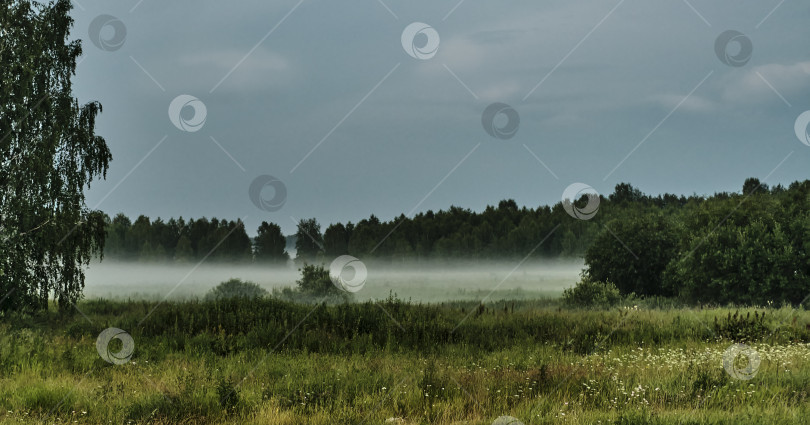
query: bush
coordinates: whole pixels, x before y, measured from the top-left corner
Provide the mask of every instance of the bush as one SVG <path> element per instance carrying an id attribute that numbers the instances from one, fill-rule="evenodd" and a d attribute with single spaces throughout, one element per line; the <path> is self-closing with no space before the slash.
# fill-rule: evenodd
<path id="1" fill-rule="evenodd" d="M 337 289 L 332 282 L 329 276 L 329 272 L 324 267 L 320 265 L 304 264 L 303 268 L 299 269 L 303 276 L 296 283 L 300 292 L 307 295 L 324 296 L 334 293 Z"/>
<path id="2" fill-rule="evenodd" d="M 595 281 L 614 282 L 622 295 L 634 293 L 640 296 L 671 296 L 676 294 L 671 288 L 663 285 L 663 274 L 670 260 L 677 255 L 678 239 L 676 229 L 667 217 L 656 211 L 647 212 L 627 212 L 625 216 L 609 222 L 587 250 L 585 256 L 588 276 Z"/>
<path id="3" fill-rule="evenodd" d="M 229 411 L 235 410 L 240 400 L 238 387 L 231 381 L 226 379 L 219 379 L 217 386 L 217 393 L 220 405 L 224 410 Z"/>
<path id="4" fill-rule="evenodd" d="M 238 279 L 231 279 L 221 283 L 216 287 L 210 290 L 206 295 L 204 299 L 207 301 L 213 301 L 226 299 L 239 298 L 251 299 L 264 297 L 268 292 L 255 283 Z"/>
<path id="5" fill-rule="evenodd" d="M 732 315 L 730 311 L 725 319 L 718 319 L 715 315 L 714 322 L 714 330 L 717 335 L 736 342 L 743 343 L 762 340 L 761 339 L 772 334 L 770 327 L 765 321 L 765 311 L 760 315 L 756 310 L 753 318 L 749 312 L 744 316 L 737 311 Z"/>
<path id="6" fill-rule="evenodd" d="M 565 290 L 562 297 L 564 304 L 573 307 L 612 306 L 622 301 L 622 296 L 614 283 L 595 281 L 584 275 L 581 280 L 573 287 Z"/>
<path id="7" fill-rule="evenodd" d="M 330 303 L 343 303 L 351 300 L 351 294 L 340 290 L 334 285 L 329 275 L 329 271 L 321 265 L 306 264 L 299 270 L 302 275 L 301 279 L 296 281 L 297 288 L 277 288 L 273 290 L 273 296 L 283 300 L 299 303 L 323 302 Z"/>
<path id="8" fill-rule="evenodd" d="M 664 275 L 668 286 L 678 286 L 680 294 L 686 301 L 725 304 L 762 305 L 771 300 L 779 304 L 786 302 L 798 305 L 808 293 L 807 279 L 800 270 L 805 261 L 801 254 L 791 245 L 790 236 L 775 219 L 761 220 L 757 219 L 743 226 L 736 225 L 730 220 L 705 235 L 697 234 L 692 237 L 690 244 L 690 255 L 673 258 Z"/>

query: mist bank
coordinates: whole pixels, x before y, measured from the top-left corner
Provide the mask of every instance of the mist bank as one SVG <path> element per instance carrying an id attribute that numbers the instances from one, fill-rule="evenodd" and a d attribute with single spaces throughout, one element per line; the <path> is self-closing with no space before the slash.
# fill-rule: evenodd
<path id="1" fill-rule="evenodd" d="M 359 301 L 381 299 L 393 294 L 402 299 L 417 302 L 439 302 L 451 300 L 487 299 L 524 299 L 558 297 L 564 289 L 574 285 L 584 265 L 583 260 L 534 260 L 521 263 L 517 261 L 454 261 L 448 260 L 381 262 L 373 260 L 365 263 L 368 273 L 365 285 L 353 298 Z M 286 287 L 293 287 L 300 276 L 297 266 L 291 261 L 283 265 L 230 264 L 224 263 L 183 264 L 115 261 L 93 262 L 87 269 L 84 295 L 89 298 L 126 299 L 187 299 L 204 296 L 207 291 L 224 281 L 235 278 L 254 282 L 269 291 Z"/>

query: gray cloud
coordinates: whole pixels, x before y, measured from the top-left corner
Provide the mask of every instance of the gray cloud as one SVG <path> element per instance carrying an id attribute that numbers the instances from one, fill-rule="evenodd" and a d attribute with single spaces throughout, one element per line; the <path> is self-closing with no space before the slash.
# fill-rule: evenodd
<path id="1" fill-rule="evenodd" d="M 80 100 L 98 99 L 105 107 L 98 126 L 116 156 L 106 182 L 93 185 L 87 203 L 111 213 L 122 211 L 130 215 L 245 217 L 251 231 L 262 219 L 278 222 L 287 233 L 294 228 L 291 217 L 317 217 L 323 222 L 358 220 L 373 213 L 385 219 L 410 211 L 433 189 L 418 210 L 439 209 L 453 204 L 478 209 L 506 197 L 531 206 L 557 202 L 564 187 L 581 180 L 606 193 L 619 181 L 629 181 L 648 192 L 705 193 L 738 189 L 746 176 L 766 176 L 791 150 L 796 153 L 770 176 L 769 184 L 807 178 L 805 163 L 810 152 L 793 135 L 793 120 L 810 106 L 810 53 L 806 50 L 808 3 L 786 2 L 771 13 L 779 1 L 691 1 L 698 13 L 683 2 L 528 1 L 487 2 L 468 0 L 447 16 L 458 1 L 413 3 L 384 0 L 397 19 L 378 2 L 337 3 L 304 1 L 292 12 L 298 1 L 224 3 L 211 1 L 143 2 L 138 6 L 86 0 L 74 10 L 75 36 L 84 39 L 85 56 L 74 82 Z M 411 58 L 401 49 L 401 31 L 413 21 L 427 22 L 442 36 L 438 54 L 427 62 Z M 521 128 L 512 140 L 493 140 L 481 128 L 481 112 L 492 102 L 505 102 L 520 112 Z M 741 31 L 753 40 L 754 56 L 744 68 L 727 67 L 715 57 L 714 39 L 727 28 Z M 170 123 L 167 113 L 170 101 L 183 93 L 203 100 L 209 113 L 203 129 L 183 134 Z M 282 210 L 271 213 L 256 209 L 247 194 L 251 180 L 266 173 L 286 182 L 289 199 Z M 114 52 L 101 51 L 88 41 L 87 27 L 101 13 L 118 17 L 127 26 L 126 44 Z M 646 141 L 606 179 L 602 179 L 646 137 Z M 557 181 L 523 146 L 530 148 L 558 177 Z M 480 146 L 447 178 L 448 173 L 480 142 Z M 131 171 L 165 135 L 166 141 Z"/>

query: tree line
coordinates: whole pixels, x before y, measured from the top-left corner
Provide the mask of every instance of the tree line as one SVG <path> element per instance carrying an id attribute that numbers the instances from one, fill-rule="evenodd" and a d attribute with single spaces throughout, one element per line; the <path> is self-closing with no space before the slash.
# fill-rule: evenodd
<path id="1" fill-rule="evenodd" d="M 366 260 L 388 262 L 446 259 L 502 259 L 584 257 L 586 265 L 584 274 L 589 280 L 611 283 L 624 295 L 680 297 L 692 302 L 748 303 L 783 302 L 800 303 L 810 292 L 810 262 L 807 256 L 810 240 L 810 180 L 772 188 L 753 178 L 746 180 L 740 193 L 717 193 L 711 196 L 646 195 L 628 183 L 617 184 L 612 194 L 599 197 L 599 211 L 591 220 L 578 220 L 568 214 L 563 203 L 535 208 L 518 207 L 514 200 L 504 200 L 479 212 L 453 206 L 436 212 L 427 211 L 408 218 L 403 215 L 384 222 L 373 215 L 356 223 L 332 223 L 323 230 L 315 217 L 298 221 L 296 234 L 285 236 L 277 224 L 263 221 L 251 239 L 243 222 L 216 218 L 153 220 L 143 215 L 132 221 L 123 214 L 104 218 L 106 238 L 104 253 L 107 258 L 146 261 L 222 261 L 284 264 L 289 260 L 288 239 L 295 244 L 297 264 L 327 263 L 344 253 Z M 581 209 L 588 201 L 585 196 L 573 204 Z"/>
<path id="2" fill-rule="evenodd" d="M 691 303 L 703 303 L 759 305 L 788 303 L 794 305 L 805 303 L 810 293 L 810 181 L 794 182 L 787 189 L 781 185 L 771 188 L 753 177 L 745 181 L 741 193 L 719 193 L 707 198 L 694 198 L 677 208 L 659 204 L 638 193 L 631 202 L 618 206 L 585 253 L 586 268 L 583 282 L 600 282 L 615 285 L 621 293 L 642 296 L 676 297 Z"/>
<path id="3" fill-rule="evenodd" d="M 107 224 L 105 256 L 118 259 L 175 261 L 200 260 L 283 262 L 289 258 L 285 249 L 288 238 L 294 243 L 297 262 L 328 263 L 337 256 L 348 254 L 363 259 L 386 261 L 453 259 L 521 259 L 529 253 L 534 258 L 582 257 L 602 229 L 602 223 L 613 214 L 614 207 L 639 202 L 662 206 L 682 206 L 699 198 L 670 195 L 651 197 L 643 195 L 629 184 L 619 184 L 612 195 L 599 197 L 600 211 L 593 220 L 577 220 L 570 216 L 561 201 L 552 206 L 519 207 L 514 200 L 504 200 L 479 212 L 452 206 L 444 210 L 422 212 L 410 218 L 402 215 L 385 222 L 373 215 L 356 223 L 332 223 L 323 230 L 316 218 L 301 219 L 294 234 L 285 236 L 277 224 L 264 222 L 258 228 L 256 237 L 250 239 L 241 220 L 199 219 L 170 219 L 166 221 L 140 216 L 133 222 L 123 214 L 105 218 Z M 575 205 L 587 202 L 583 197 Z"/>
<path id="4" fill-rule="evenodd" d="M 457 259 L 461 260 L 584 257 L 588 280 L 613 284 L 624 295 L 678 297 L 690 302 L 748 303 L 801 303 L 810 292 L 810 180 L 772 188 L 754 178 L 748 178 L 739 193 L 722 192 L 709 196 L 646 195 L 628 183 L 618 184 L 609 196 L 599 196 L 599 211 L 591 220 L 579 220 L 569 215 L 563 203 L 535 208 L 518 207 L 514 200 L 504 200 L 479 212 L 452 206 L 445 210 L 422 212 L 410 218 L 403 215 L 384 222 L 373 215 L 356 223 L 332 223 L 323 230 L 315 218 L 300 220 L 294 237 L 297 263 L 324 264 L 345 253 L 366 260 L 388 262 Z M 213 219 L 154 221 L 142 216 L 132 222 L 121 214 L 108 221 L 105 253 L 111 257 L 144 260 L 207 260 L 286 262 L 286 239 L 277 224 L 263 222 L 252 240 L 246 233 L 243 222 Z M 573 204 L 580 209 L 588 200 L 585 196 Z"/>
<path id="5" fill-rule="evenodd" d="M 642 203 L 664 207 L 677 207 L 702 199 L 696 196 L 687 197 L 668 194 L 653 197 L 644 195 L 628 183 L 623 183 L 616 186 L 614 192 L 607 196 L 599 196 L 600 211 L 591 220 L 578 220 L 569 215 L 562 201 L 550 206 L 542 205 L 535 208 L 519 207 L 513 199 L 503 200 L 495 206 L 489 205 L 481 213 L 455 206 L 435 212 L 431 210 L 417 214 L 411 218 L 401 215 L 389 221 L 383 221 L 373 215 L 356 223 L 333 223 L 322 232 L 316 219 L 302 220 L 298 226 L 296 247 L 299 257 L 312 261 L 322 258 L 329 259 L 347 253 L 359 258 L 386 261 L 450 259 L 478 260 L 483 259 L 501 259 L 581 257 L 603 229 L 603 224 L 618 212 L 617 208 L 633 203 Z M 588 201 L 587 195 L 575 201 L 574 206 L 582 209 Z"/>
<path id="6" fill-rule="evenodd" d="M 289 257 L 286 250 L 286 241 L 279 226 L 273 223 L 264 222 L 257 228 L 257 237 L 249 238 L 244 223 L 240 220 L 209 219 L 205 218 L 185 220 L 181 217 L 177 219 L 172 218 L 165 222 L 159 218 L 153 220 L 141 214 L 134 222 L 120 212 L 113 219 L 105 215 L 106 231 L 105 257 L 122 260 L 153 261 L 217 261 L 240 262 L 285 263 Z"/>

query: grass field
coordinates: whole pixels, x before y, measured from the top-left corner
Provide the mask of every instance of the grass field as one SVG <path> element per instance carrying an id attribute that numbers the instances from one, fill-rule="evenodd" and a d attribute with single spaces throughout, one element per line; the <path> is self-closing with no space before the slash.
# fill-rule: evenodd
<path id="1" fill-rule="evenodd" d="M 810 313 L 803 310 L 771 309 L 713 309 L 631 306 L 609 310 L 568 310 L 553 300 L 498 302 L 479 307 L 477 303 L 409 304 L 390 298 L 386 301 L 327 306 L 289 304 L 272 299 L 207 303 L 190 301 L 164 303 L 91 300 L 81 302 L 75 315 L 8 316 L 0 321 L 0 414 L 1 423 L 241 423 L 274 424 L 492 423 L 501 416 L 511 416 L 526 424 L 808 424 L 810 379 Z M 95 343 L 100 332 L 109 327 L 121 328 L 131 334 L 135 351 L 123 365 L 110 364 L 101 358 Z M 744 342 L 761 362 L 746 372 L 746 356 L 740 356 L 724 369 L 724 355 L 734 342 Z M 121 349 L 121 342 L 114 339 L 107 349 L 114 354 Z"/>

